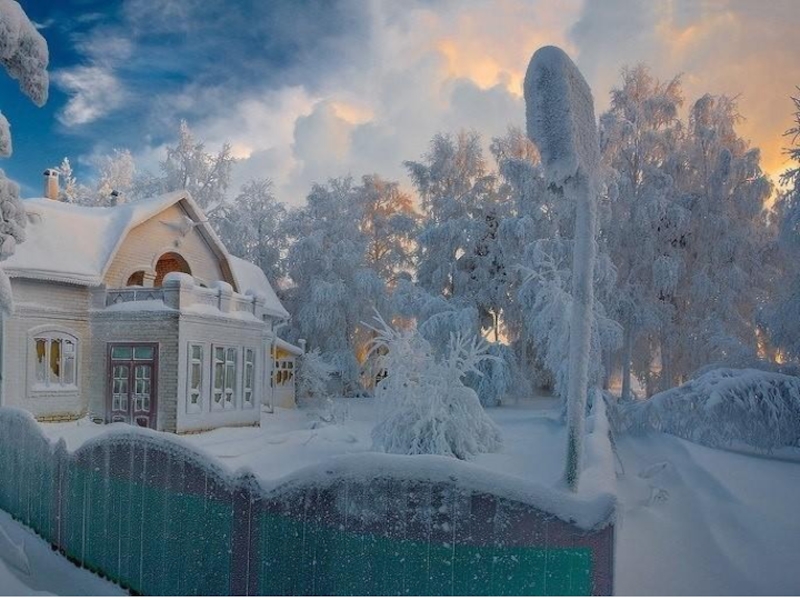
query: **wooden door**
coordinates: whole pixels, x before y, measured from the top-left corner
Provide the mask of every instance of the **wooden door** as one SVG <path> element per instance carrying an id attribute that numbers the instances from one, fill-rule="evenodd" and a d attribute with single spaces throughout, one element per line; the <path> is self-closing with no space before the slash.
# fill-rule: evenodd
<path id="1" fill-rule="evenodd" d="M 123 422 L 149 428 L 156 429 L 157 413 L 157 371 L 158 345 L 153 343 L 110 343 L 108 353 L 108 377 L 107 422 Z"/>

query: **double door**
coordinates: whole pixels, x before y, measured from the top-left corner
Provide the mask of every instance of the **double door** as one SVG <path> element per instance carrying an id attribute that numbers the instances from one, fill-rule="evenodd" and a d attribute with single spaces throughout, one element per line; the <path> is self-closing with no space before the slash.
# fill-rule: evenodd
<path id="1" fill-rule="evenodd" d="M 108 380 L 107 421 L 112 422 L 123 422 L 144 427 L 155 429 L 157 414 L 157 374 L 158 346 L 154 343 L 110 343 L 108 353 Z"/>

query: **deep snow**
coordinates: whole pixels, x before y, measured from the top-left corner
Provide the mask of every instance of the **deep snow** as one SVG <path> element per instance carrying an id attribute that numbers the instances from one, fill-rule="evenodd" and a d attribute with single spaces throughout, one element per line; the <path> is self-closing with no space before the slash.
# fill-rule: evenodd
<path id="1" fill-rule="evenodd" d="M 797 518 L 797 500 L 800 496 L 800 462 L 755 457 L 706 448 L 660 432 L 641 435 L 621 435 L 617 439 L 619 478 L 614 482 L 619 500 L 616 540 L 615 594 L 622 595 L 800 594 L 800 522 Z M 334 425 L 305 410 L 276 410 L 276 414 L 264 414 L 261 428 L 227 428 L 179 438 L 186 443 L 206 450 L 231 469 L 248 466 L 262 479 L 275 480 L 330 458 L 369 451 L 371 426 L 376 418 L 376 405 L 370 400 L 336 401 Z M 551 487 L 561 479 L 565 446 L 565 430 L 559 419 L 560 410 L 556 400 L 542 397 L 487 410 L 503 432 L 504 447 L 499 453 L 479 455 L 473 462 L 476 466 Z M 42 426 L 52 438 L 65 437 L 70 450 L 110 428 L 82 421 Z M 73 584 L 66 581 L 57 593 L 84 593 L 77 579 Z M 43 553 L 52 553 L 44 542 Z"/>

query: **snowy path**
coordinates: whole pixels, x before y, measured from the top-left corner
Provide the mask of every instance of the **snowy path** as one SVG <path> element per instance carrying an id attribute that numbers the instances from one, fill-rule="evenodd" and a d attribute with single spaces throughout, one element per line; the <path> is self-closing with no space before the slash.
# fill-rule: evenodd
<path id="1" fill-rule="evenodd" d="M 654 434 L 641 437 L 623 436 L 617 440 L 625 474 L 618 482 L 621 510 L 618 530 L 615 592 L 619 595 L 800 595 L 800 520 L 797 516 L 800 496 L 800 464 L 754 457 L 705 448 L 668 435 Z"/>
<path id="2" fill-rule="evenodd" d="M 49 544 L 10 517 L 7 513 L 0 511 L 0 596 L 32 596 L 55 595 L 84 596 L 109 596 L 126 595 L 122 589 L 110 582 L 72 564 L 64 557 L 51 549 Z"/>

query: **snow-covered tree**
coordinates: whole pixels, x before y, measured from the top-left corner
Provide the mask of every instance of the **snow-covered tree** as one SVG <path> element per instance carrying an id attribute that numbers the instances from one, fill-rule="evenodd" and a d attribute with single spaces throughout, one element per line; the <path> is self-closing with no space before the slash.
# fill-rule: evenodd
<path id="1" fill-rule="evenodd" d="M 372 436 L 374 446 L 381 451 L 400 454 L 431 454 L 451 456 L 465 460 L 482 453 L 500 450 L 501 440 L 499 429 L 483 410 L 475 391 L 462 382 L 468 374 L 478 374 L 477 365 L 490 357 L 484 353 L 485 344 L 474 339 L 452 336 L 447 352 L 440 358 L 436 357 L 429 342 L 413 327 L 400 332 L 379 318 L 373 350 L 380 351 L 379 360 L 387 375 L 376 387 L 376 400 L 386 404 L 387 414 L 373 429 Z"/>
<path id="2" fill-rule="evenodd" d="M 775 215 L 778 226 L 778 242 L 779 254 L 783 268 L 783 275 L 777 288 L 775 297 L 765 309 L 761 319 L 766 326 L 771 341 L 786 359 L 800 360 L 800 156 L 800 97 L 791 97 L 795 107 L 794 125 L 784 133 L 790 140 L 790 145 L 785 152 L 794 164 L 781 175 L 781 183 L 786 186 L 786 191 L 780 195 L 775 207 Z"/>
<path id="3" fill-rule="evenodd" d="M 136 196 L 144 197 L 177 190 L 188 190 L 192 197 L 209 216 L 217 209 L 223 206 L 230 183 L 232 167 L 235 161 L 231 154 L 230 145 L 226 143 L 217 154 L 211 154 L 206 151 L 205 142 L 197 141 L 186 121 L 181 120 L 177 143 L 173 146 L 167 146 L 167 158 L 160 163 L 160 174 L 142 173 L 135 179 Z"/>
<path id="4" fill-rule="evenodd" d="M 95 195 L 99 205 L 109 205 L 112 201 L 112 193 L 116 192 L 118 196 L 117 201 L 124 201 L 132 195 L 134 188 L 134 182 L 136 174 L 135 160 L 128 149 L 114 149 L 111 154 L 103 157 L 99 160 L 97 181 L 95 188 Z"/>
<path id="5" fill-rule="evenodd" d="M 284 264 L 288 247 L 287 233 L 284 225 L 287 213 L 286 207 L 275 199 L 272 182 L 267 179 L 252 180 L 243 185 L 239 194 L 232 202 L 222 204 L 210 221 L 230 252 L 256 264 L 261 268 L 273 284 L 280 282 L 286 274 Z"/>
<path id="6" fill-rule="evenodd" d="M 11 77 L 19 81 L 20 89 L 38 106 L 43 106 L 48 97 L 49 77 L 47 71 L 49 54 L 46 42 L 17 2 L 13 0 L 0 0 L 0 63 Z M 19 199 L 19 186 L 5 177 L 5 173 L 0 169 L 0 262 L 14 253 L 17 244 L 25 240 L 26 213 Z M 4 271 L 0 268 L 0 310 L 8 312 L 12 311 L 12 297 L 10 281 Z M 12 144 L 9 123 L 0 113 L 0 156 L 11 156 Z"/>
<path id="7" fill-rule="evenodd" d="M 10 77 L 18 81 L 21 90 L 39 107 L 43 106 L 47 101 L 49 85 L 49 77 L 47 70 L 49 55 L 46 41 L 31 22 L 16 0 L 0 0 L 0 63 Z M 0 156 L 7 157 L 12 154 L 12 143 L 9 125 L 4 116 L 0 115 Z"/>
<path id="8" fill-rule="evenodd" d="M 694 104 L 690 112 L 684 151 L 684 166 L 675 174 L 682 193 L 681 202 L 690 215 L 685 236 L 679 242 L 681 249 L 681 265 L 670 301 L 674 307 L 672 318 L 660 343 L 661 388 L 665 389 L 688 379 L 695 370 L 711 363 L 723 366 L 747 366 L 756 360 L 758 345 L 755 320 L 757 307 L 764 301 L 773 266 L 768 258 L 769 230 L 765 205 L 773 189 L 760 167 L 760 153 L 737 134 L 736 125 L 740 118 L 735 101 L 729 98 L 705 95 Z"/>
<path id="9" fill-rule="evenodd" d="M 297 396 L 299 400 L 316 399 L 320 399 L 326 397 L 328 390 L 328 384 L 335 369 L 333 365 L 327 361 L 323 359 L 319 349 L 315 349 L 307 352 L 300 357 L 297 369 Z"/>
<path id="10" fill-rule="evenodd" d="M 622 375 L 622 397 L 629 400 L 631 393 L 631 373 L 634 349 L 641 362 L 650 363 L 653 358 L 647 335 L 656 335 L 668 324 L 672 310 L 671 299 L 676 290 L 681 262 L 680 239 L 685 236 L 689 213 L 678 202 L 674 176 L 678 163 L 682 129 L 678 114 L 682 99 L 679 77 L 665 83 L 655 80 L 644 65 L 622 69 L 622 86 L 611 91 L 611 107 L 601 118 L 601 143 L 605 160 L 612 170 L 612 178 L 615 194 L 609 205 L 612 218 L 604 231 L 611 256 L 618 273 L 618 284 L 614 294 L 613 315 L 624 328 L 624 344 L 620 359 Z"/>
<path id="11" fill-rule="evenodd" d="M 366 238 L 367 244 L 365 264 L 377 274 L 381 279 L 389 284 L 393 284 L 399 273 L 409 271 L 413 266 L 413 241 L 418 219 L 410 196 L 399 189 L 399 183 L 387 181 L 377 175 L 362 176 L 362 184 L 355 189 L 356 200 L 361 206 L 361 219 L 359 223 L 359 229 Z"/>
<path id="12" fill-rule="evenodd" d="M 286 220 L 286 231 L 294 241 L 287 255 L 287 273 L 294 285 L 285 291 L 286 306 L 294 316 L 288 338 L 305 338 L 314 347 L 319 347 L 324 358 L 334 364 L 347 391 L 354 392 L 361 388 L 361 363 L 371 334 L 362 324 L 375 309 L 384 310 L 385 282 L 365 263 L 369 239 L 357 226 L 362 220 L 362 204 L 357 201 L 357 193 L 350 178 L 330 180 L 326 185 L 315 184 L 304 206 L 291 212 Z"/>

